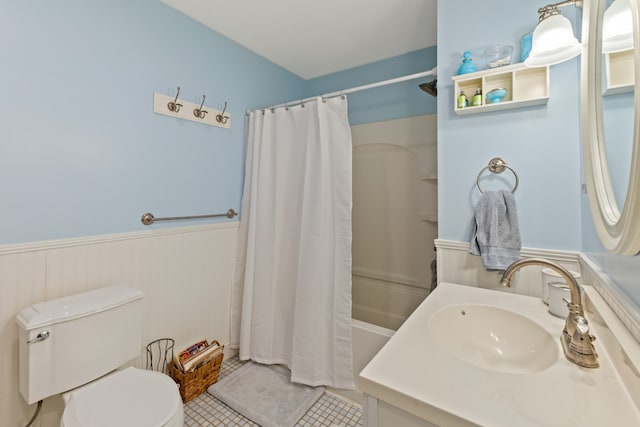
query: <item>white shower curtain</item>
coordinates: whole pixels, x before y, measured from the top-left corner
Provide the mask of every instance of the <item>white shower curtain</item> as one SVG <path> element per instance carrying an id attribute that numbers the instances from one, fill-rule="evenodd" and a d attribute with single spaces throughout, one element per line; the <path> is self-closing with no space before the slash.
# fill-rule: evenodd
<path id="1" fill-rule="evenodd" d="M 241 360 L 251 359 L 266 364 L 283 364 L 291 368 L 291 381 L 311 385 L 327 385 L 339 388 L 353 388 L 351 333 L 351 264 L 352 146 L 346 98 L 338 97 L 326 100 L 317 99 L 300 106 L 251 112 L 248 121 L 245 181 L 239 233 L 237 261 L 232 297 L 231 346 L 239 349 Z"/>

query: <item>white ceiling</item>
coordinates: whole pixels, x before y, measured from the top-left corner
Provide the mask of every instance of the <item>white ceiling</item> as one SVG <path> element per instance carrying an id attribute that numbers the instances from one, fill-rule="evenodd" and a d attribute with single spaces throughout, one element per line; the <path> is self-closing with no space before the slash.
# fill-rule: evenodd
<path id="1" fill-rule="evenodd" d="M 161 0 L 162 2 L 194 19 L 243 46 L 296 74 L 303 78 L 308 79 L 389 58 L 416 50 L 436 45 L 436 10 L 437 0 Z"/>

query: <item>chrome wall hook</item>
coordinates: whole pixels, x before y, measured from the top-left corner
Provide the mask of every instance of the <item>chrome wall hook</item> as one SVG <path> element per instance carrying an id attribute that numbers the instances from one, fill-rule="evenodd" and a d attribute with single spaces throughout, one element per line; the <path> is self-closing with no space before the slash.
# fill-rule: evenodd
<path id="1" fill-rule="evenodd" d="M 225 114 L 227 106 L 227 101 L 225 101 L 223 111 L 215 117 L 217 122 L 222 124 L 226 124 L 229 118 L 229 116 Z"/>
<path id="2" fill-rule="evenodd" d="M 202 101 L 199 108 L 195 108 L 193 111 L 194 116 L 195 116 L 201 119 L 204 119 L 206 114 L 209 112 L 207 111 L 202 109 L 203 106 L 206 98 L 206 95 L 203 95 Z"/>
<path id="3" fill-rule="evenodd" d="M 176 113 L 180 111 L 180 109 L 183 105 L 177 102 L 180 91 L 180 87 L 178 85 L 177 89 L 177 93 L 175 99 L 167 104 L 167 109 L 168 107 L 169 111 L 176 112 Z"/>

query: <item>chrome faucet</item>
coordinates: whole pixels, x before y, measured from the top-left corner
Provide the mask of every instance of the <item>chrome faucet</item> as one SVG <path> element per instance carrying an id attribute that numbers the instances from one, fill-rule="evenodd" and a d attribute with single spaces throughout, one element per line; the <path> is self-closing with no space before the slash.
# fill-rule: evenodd
<path id="1" fill-rule="evenodd" d="M 589 325 L 584 315 L 584 311 L 581 300 L 581 293 L 579 285 L 573 276 L 563 267 L 545 259 L 539 258 L 529 258 L 516 261 L 507 267 L 501 280 L 502 286 L 509 287 L 513 276 L 515 272 L 524 267 L 530 265 L 539 265 L 549 267 L 558 273 L 567 283 L 569 287 L 571 301 L 566 301 L 568 305 L 569 313 L 560 339 L 566 358 L 570 361 L 580 366 L 588 368 L 595 368 L 599 367 L 598 356 L 592 343 L 595 339 L 594 335 L 589 334 Z"/>

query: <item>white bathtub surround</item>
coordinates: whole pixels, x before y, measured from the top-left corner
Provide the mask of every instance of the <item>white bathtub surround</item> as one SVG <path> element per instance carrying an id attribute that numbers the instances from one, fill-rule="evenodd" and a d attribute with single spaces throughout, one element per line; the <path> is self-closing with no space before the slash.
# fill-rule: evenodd
<path id="1" fill-rule="evenodd" d="M 0 413 L 0 425 L 24 426 L 35 410 L 35 405 L 28 406 L 18 392 L 18 329 L 13 318 L 20 310 L 34 303 L 119 283 L 127 284 L 144 292 L 141 347 L 157 338 L 168 336 L 176 339 L 176 347 L 180 348 L 204 338 L 228 342 L 229 316 L 229 304 L 238 222 L 227 222 L 200 226 L 173 228 L 155 228 L 138 232 L 16 245 L 0 246 L 0 343 Z M 40 427 L 56 427 L 60 425 L 60 417 L 63 406 L 61 396 L 55 396 L 45 400 L 38 421 Z M 137 367 L 145 368 L 145 353 L 142 347 L 142 356 L 132 364 Z"/>
<path id="2" fill-rule="evenodd" d="M 352 278 L 352 294 L 353 298 L 352 317 L 361 321 L 393 330 L 397 330 L 417 307 L 427 296 L 429 292 L 422 284 L 417 286 L 400 283 L 388 279 L 384 280 L 360 275 L 354 271 Z"/>
<path id="3" fill-rule="evenodd" d="M 409 425 L 422 426 L 517 426 L 522 427 L 559 426 L 601 426 L 605 425 L 628 426 L 640 425 L 640 412 L 631 395 L 640 382 L 637 373 L 626 380 L 635 384 L 631 390 L 620 377 L 626 373 L 618 371 L 619 365 L 615 360 L 618 347 L 612 346 L 608 339 L 596 340 L 595 344 L 599 355 L 600 367 L 596 369 L 581 368 L 565 359 L 559 339 L 565 321 L 548 314 L 546 306 L 537 298 L 442 282 L 418 308 L 363 371 L 360 376 L 360 385 L 368 396 L 365 407 L 365 426 L 388 426 L 388 418 L 408 413 Z M 524 365 L 527 369 L 517 373 L 479 367 L 475 361 L 463 360 L 449 349 L 436 341 L 435 335 L 425 326 L 438 320 L 433 316 L 452 306 L 460 307 L 468 304 L 469 311 L 478 306 L 511 311 L 533 323 L 553 337 L 552 343 L 557 349 L 548 366 Z M 591 322 L 591 333 L 599 338 L 608 336 L 603 321 L 608 315 L 600 316 L 589 311 L 585 314 Z M 596 298 L 588 302 L 589 306 L 606 312 L 609 308 Z M 638 342 L 633 351 L 626 363 L 638 363 Z M 638 366 L 627 368 L 627 374 Z M 535 362 L 538 356 L 529 358 Z"/>
<path id="4" fill-rule="evenodd" d="M 251 112 L 249 116 L 245 183 L 242 206 L 243 217 L 240 225 L 237 263 L 232 302 L 231 346 L 238 347 L 241 361 L 248 359 L 267 364 L 281 363 L 290 368 L 292 381 L 308 385 L 326 385 L 353 389 L 351 336 L 351 265 L 352 147 L 346 97 L 318 99 L 293 107 Z"/>
<path id="5" fill-rule="evenodd" d="M 437 116 L 435 114 L 357 125 L 352 127 L 353 147 L 353 318 L 396 330 L 427 295 L 431 285 L 431 261 L 435 259 L 433 241 L 437 236 Z"/>

